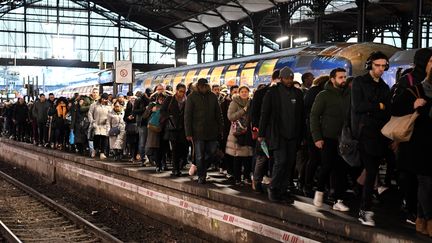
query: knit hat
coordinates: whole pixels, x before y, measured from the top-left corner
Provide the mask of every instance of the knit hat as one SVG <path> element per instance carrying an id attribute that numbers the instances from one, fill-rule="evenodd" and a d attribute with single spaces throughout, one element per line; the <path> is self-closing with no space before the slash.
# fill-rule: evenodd
<path id="1" fill-rule="evenodd" d="M 294 74 L 292 70 L 288 67 L 285 67 L 281 69 L 280 72 L 279 77 L 281 78 L 285 78 L 294 77 Z"/>
<path id="2" fill-rule="evenodd" d="M 197 86 L 198 85 L 208 84 L 208 80 L 204 78 L 200 78 L 197 82 Z"/>

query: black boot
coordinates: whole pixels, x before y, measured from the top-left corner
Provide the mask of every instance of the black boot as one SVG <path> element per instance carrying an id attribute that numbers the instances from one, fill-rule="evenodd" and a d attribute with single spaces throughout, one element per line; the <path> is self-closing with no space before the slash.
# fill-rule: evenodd
<path id="1" fill-rule="evenodd" d="M 282 201 L 281 197 L 280 196 L 279 191 L 275 189 L 273 189 L 269 187 L 267 190 L 268 195 L 268 199 L 272 202 L 281 203 Z"/>

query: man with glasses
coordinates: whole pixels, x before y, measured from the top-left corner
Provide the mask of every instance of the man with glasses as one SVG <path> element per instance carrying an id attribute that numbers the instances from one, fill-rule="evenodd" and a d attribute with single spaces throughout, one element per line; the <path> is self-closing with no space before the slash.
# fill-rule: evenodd
<path id="1" fill-rule="evenodd" d="M 388 70 L 389 64 L 388 58 L 383 52 L 372 52 L 366 62 L 365 68 L 369 71 L 367 74 L 355 78 L 352 85 L 351 105 L 352 131 L 359 142 L 360 155 L 362 163 L 366 172 L 366 176 L 363 188 L 359 219 L 363 225 L 375 226 L 375 222 L 373 218 L 374 214 L 372 211 L 372 197 L 376 178 L 380 162 L 384 157 L 390 141 L 384 137 L 381 133 L 382 128 L 390 118 L 390 90 L 388 86 L 382 78 L 384 71 Z"/>

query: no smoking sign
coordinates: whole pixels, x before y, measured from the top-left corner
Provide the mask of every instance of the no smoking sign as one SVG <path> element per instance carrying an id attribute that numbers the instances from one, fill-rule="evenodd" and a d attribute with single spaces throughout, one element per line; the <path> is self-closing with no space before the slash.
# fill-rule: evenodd
<path id="1" fill-rule="evenodd" d="M 132 75 L 132 62 L 130 61 L 122 61 L 118 60 L 120 61 L 116 61 L 115 65 L 116 76 L 115 74 L 116 83 L 132 83 L 133 78 Z"/>
<path id="2" fill-rule="evenodd" d="M 122 69 L 120 70 L 120 74 L 122 77 L 126 77 L 128 75 L 128 71 L 126 69 Z"/>

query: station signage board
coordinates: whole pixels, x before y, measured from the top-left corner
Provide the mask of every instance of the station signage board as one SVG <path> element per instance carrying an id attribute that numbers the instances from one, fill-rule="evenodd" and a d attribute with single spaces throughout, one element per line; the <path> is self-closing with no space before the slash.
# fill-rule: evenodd
<path id="1" fill-rule="evenodd" d="M 115 66 L 116 73 L 115 78 L 116 83 L 121 84 L 127 84 L 132 83 L 133 79 L 132 72 L 132 62 L 130 61 L 116 61 Z"/>

